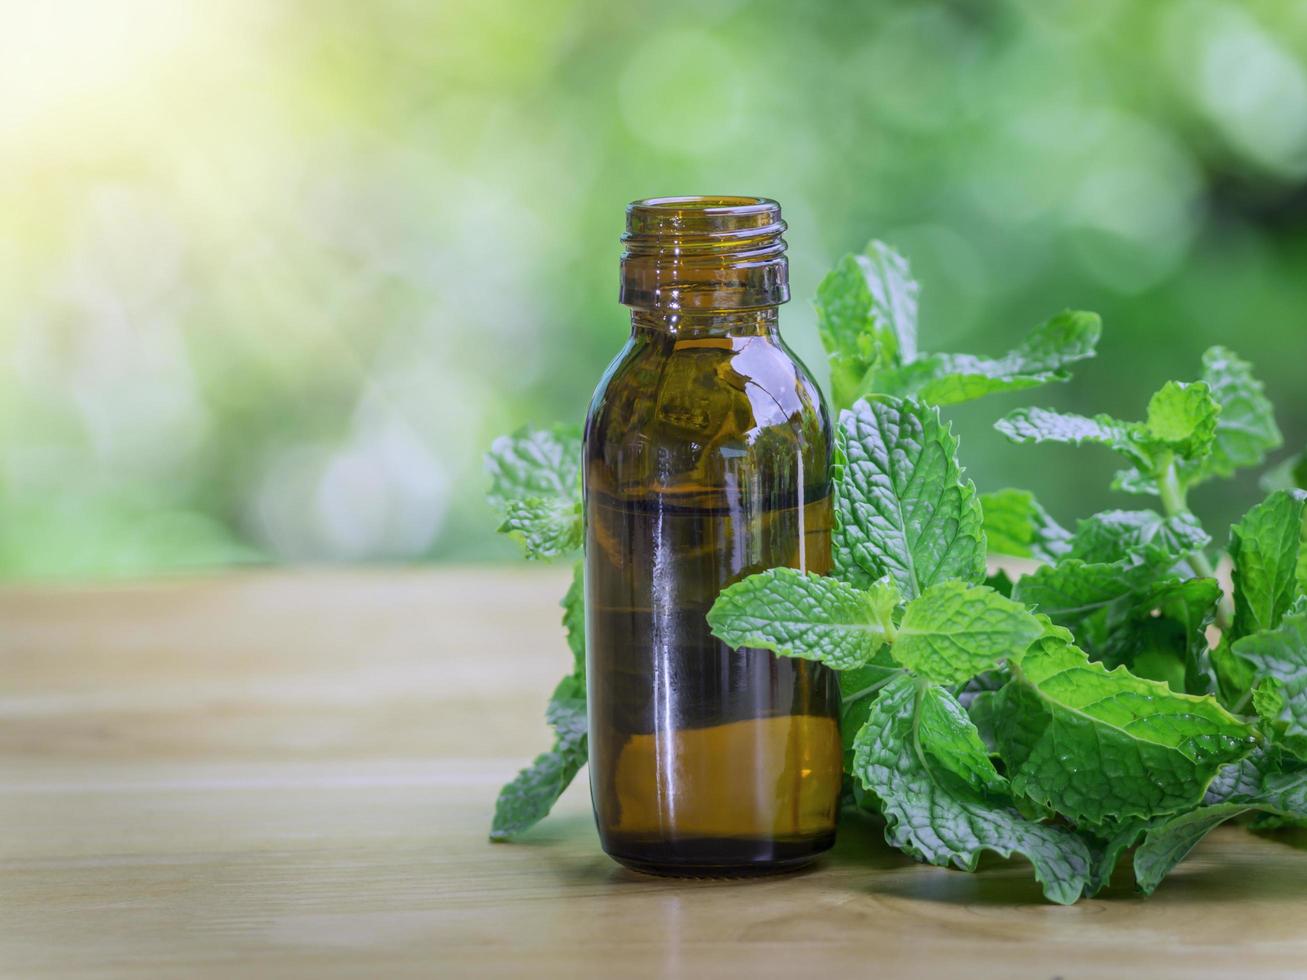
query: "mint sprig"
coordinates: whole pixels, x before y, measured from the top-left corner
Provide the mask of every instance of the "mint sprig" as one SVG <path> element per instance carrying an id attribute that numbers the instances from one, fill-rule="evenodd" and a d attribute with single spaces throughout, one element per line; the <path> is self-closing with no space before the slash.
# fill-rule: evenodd
<path id="1" fill-rule="evenodd" d="M 1029 859 L 1048 899 L 1063 905 L 1077 901 L 1089 883 L 1091 856 L 1086 844 L 1074 831 L 1026 818 L 1019 810 L 1006 779 L 997 771 L 967 714 L 947 690 L 915 677 L 902 674 L 885 686 L 856 737 L 852 773 L 872 795 L 886 819 L 886 839 L 890 844 L 928 863 L 975 871 L 981 852 L 987 850 L 1008 858 L 1017 853 Z"/>
<path id="2" fill-rule="evenodd" d="M 992 393 L 1015 391 L 1070 378 L 1068 366 L 1093 355 L 1102 329 L 1097 314 L 1067 310 L 1035 328 L 1019 345 L 1000 357 L 918 351 L 918 285 L 912 277 L 907 260 L 885 243 L 873 240 L 861 254 L 845 255 L 819 285 L 816 300 L 819 333 L 830 359 L 832 397 L 837 408 L 845 409 L 861 398 L 875 393 L 914 398 L 940 406 L 966 401 Z"/>
<path id="3" fill-rule="evenodd" d="M 864 585 L 889 574 L 905 597 L 912 598 L 934 583 L 955 578 L 974 583 L 983 580 L 985 557 L 982 508 L 973 483 L 962 480 L 956 457 L 957 440 L 940 417 L 938 409 L 919 402 L 888 398 L 859 401 L 842 413 L 836 437 L 837 452 L 833 473 L 836 497 L 833 549 L 837 573 L 854 584 Z"/>
<path id="4" fill-rule="evenodd" d="M 919 341 L 918 287 L 903 256 L 875 241 L 862 254 L 843 257 L 817 290 L 818 327 L 830 358 L 833 401 L 841 411 L 832 476 L 835 511 L 832 574 L 823 576 L 773 568 L 724 588 L 708 616 L 708 626 L 724 644 L 825 663 L 838 672 L 850 804 L 881 813 L 889 843 L 929 863 L 974 871 L 981 851 L 1026 857 L 1049 900 L 1066 904 L 1103 889 L 1128 854 L 1138 888 L 1147 894 L 1214 826 L 1253 813 L 1262 824 L 1307 822 L 1307 464 L 1292 456 L 1263 478 L 1269 495 L 1232 528 L 1227 549 L 1234 571 L 1229 595 L 1216 575 L 1213 537 L 1188 505 L 1191 488 L 1261 462 L 1282 441 L 1268 399 L 1249 365 L 1223 346 L 1207 351 L 1199 380 L 1167 382 L 1151 397 L 1139 421 L 1022 407 L 996 424 L 1014 442 L 1101 446 L 1123 462 L 1113 487 L 1157 499 L 1150 509 L 1111 509 L 1063 527 L 1024 489 L 978 494 L 958 462 L 958 443 L 938 406 L 1069 378 L 1068 366 L 1093 354 L 1101 328 L 1093 313 L 1059 313 L 1001 357 L 923 352 Z M 497 441 L 488 459 L 492 501 L 529 558 L 569 553 L 580 543 L 579 442 L 573 429 L 526 430 Z M 574 661 L 546 709 L 555 744 L 501 793 L 492 836 L 507 838 L 542 818 L 585 761 L 584 665 L 579 571 L 564 603 Z M 987 560 L 999 554 L 1038 564 L 1000 568 L 986 578 Z"/>

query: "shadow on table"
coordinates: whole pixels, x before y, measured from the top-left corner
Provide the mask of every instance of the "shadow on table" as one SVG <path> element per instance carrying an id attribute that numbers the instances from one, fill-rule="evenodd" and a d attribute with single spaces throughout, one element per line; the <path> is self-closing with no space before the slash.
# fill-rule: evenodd
<path id="1" fill-rule="evenodd" d="M 1121 856 L 1109 887 L 1092 900 L 1117 905 L 1146 902 L 1182 904 L 1186 903 L 1277 902 L 1307 897 L 1307 880 L 1298 857 L 1287 852 L 1285 862 L 1277 864 L 1237 851 L 1222 849 L 1209 854 L 1206 860 L 1181 863 L 1161 884 L 1152 897 L 1144 896 L 1136 887 L 1132 863 L 1133 851 Z M 926 901 L 987 906 L 1049 905 L 1029 863 L 1021 859 L 1006 860 L 991 854 L 983 854 L 976 873 L 922 865 L 919 872 L 905 875 L 870 876 L 865 888 L 880 894 Z M 1260 832 L 1254 835 L 1269 844 L 1282 844 L 1296 850 L 1307 850 L 1307 828 Z"/>

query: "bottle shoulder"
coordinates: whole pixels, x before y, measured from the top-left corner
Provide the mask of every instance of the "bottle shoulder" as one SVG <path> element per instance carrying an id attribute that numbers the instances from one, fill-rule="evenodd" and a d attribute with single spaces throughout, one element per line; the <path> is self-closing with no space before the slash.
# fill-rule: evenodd
<path id="1" fill-rule="evenodd" d="M 624 471 L 621 479 L 713 481 L 745 465 L 769 466 L 769 457 L 798 457 L 812 475 L 824 479 L 831 450 L 831 424 L 820 390 L 804 366 L 774 335 L 736 337 L 672 337 L 632 338 L 604 374 L 591 405 L 586 428 L 587 466 Z"/>

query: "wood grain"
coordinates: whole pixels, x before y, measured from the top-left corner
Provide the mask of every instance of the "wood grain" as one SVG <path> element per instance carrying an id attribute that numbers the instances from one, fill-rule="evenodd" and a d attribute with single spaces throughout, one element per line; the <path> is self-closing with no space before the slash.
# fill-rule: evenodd
<path id="1" fill-rule="evenodd" d="M 557 569 L 449 569 L 362 573 L 262 573 L 134 587 L 0 591 L 0 974 L 16 977 L 622 976 L 1205 977 L 1307 975 L 1307 834 L 1260 837 L 1236 828 L 1216 833 L 1149 901 L 1135 896 L 1124 879 L 1102 898 L 1064 909 L 1043 902 L 1026 866 L 995 861 L 975 876 L 919 865 L 886 847 L 874 822 L 845 822 L 835 854 L 810 873 L 750 882 L 692 882 L 643 878 L 621 870 L 598 851 L 584 785 L 573 786 L 552 818 L 515 845 L 490 845 L 484 836 L 496 788 L 547 741 L 542 701 L 569 659 L 556 625 L 564 575 Z"/>

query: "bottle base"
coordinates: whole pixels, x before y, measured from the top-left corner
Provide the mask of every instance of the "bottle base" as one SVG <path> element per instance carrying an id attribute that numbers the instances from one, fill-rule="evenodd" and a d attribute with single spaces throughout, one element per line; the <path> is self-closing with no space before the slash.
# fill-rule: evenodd
<path id="1" fill-rule="evenodd" d="M 771 841 L 707 839 L 703 840 L 634 844 L 604 849 L 614 860 L 631 871 L 649 876 L 698 879 L 726 879 L 759 877 L 786 874 L 801 870 L 811 864 L 834 844 L 834 834 L 822 838 L 800 841 Z"/>

